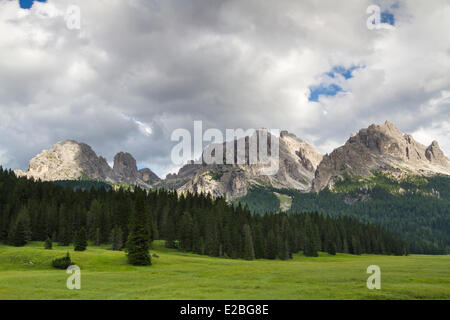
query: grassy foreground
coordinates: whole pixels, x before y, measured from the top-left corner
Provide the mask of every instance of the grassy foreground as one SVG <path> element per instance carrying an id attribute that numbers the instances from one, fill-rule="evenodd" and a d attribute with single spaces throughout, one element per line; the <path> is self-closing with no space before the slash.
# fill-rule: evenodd
<path id="1" fill-rule="evenodd" d="M 51 260 L 65 255 L 68 247 L 56 247 L 52 250 L 44 250 L 43 243 L 36 242 L 21 248 L 0 245 L 0 299 L 450 299 L 450 256 L 436 256 L 414 255 L 403 257 L 368 255 L 356 256 L 341 254 L 333 256 L 323 253 L 317 258 L 308 258 L 300 254 L 294 255 L 294 260 L 284 261 L 258 260 L 254 261 L 234 260 L 187 254 L 164 248 L 160 242 L 154 244 L 154 249 L 150 252 L 158 254 L 159 258 L 153 258 L 153 265 L 148 267 L 136 267 L 128 265 L 124 253 L 107 250 L 107 247 L 90 247 L 84 252 L 75 252 L 69 247 L 72 259 L 81 269 L 81 290 L 67 290 L 66 285 L 68 274 L 63 270 L 58 270 L 51 267 Z M 373 263 L 381 268 L 381 290 L 367 290 L 366 285 L 367 277 L 366 268 Z"/>

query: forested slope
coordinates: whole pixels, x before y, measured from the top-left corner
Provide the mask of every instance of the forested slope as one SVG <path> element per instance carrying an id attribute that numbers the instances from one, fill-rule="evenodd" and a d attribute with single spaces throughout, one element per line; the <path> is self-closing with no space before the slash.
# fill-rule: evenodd
<path id="1" fill-rule="evenodd" d="M 392 254 L 403 254 L 405 245 L 402 240 L 379 227 L 363 224 L 351 218 L 333 218 L 315 213 L 298 214 L 273 213 L 260 216 L 251 214 L 249 210 L 240 206 L 235 207 L 221 198 L 213 199 L 209 196 L 188 194 L 181 196 L 172 191 L 145 191 L 136 187 L 134 191 L 121 189 L 117 191 L 102 188 L 82 189 L 63 188 L 50 182 L 36 182 L 23 178 L 16 178 L 13 172 L 0 169 L 0 240 L 8 244 L 19 246 L 30 240 L 44 241 L 48 236 L 62 245 L 69 245 L 81 228 L 86 229 L 88 239 L 97 244 L 109 243 L 112 232 L 119 229 L 125 242 L 128 237 L 133 210 L 142 207 L 136 205 L 138 196 L 144 199 L 143 211 L 150 237 L 148 241 L 164 239 L 167 247 L 213 256 L 252 259 L 256 258 L 287 259 L 294 253 L 302 250 L 308 256 L 316 256 L 318 250 L 327 251 L 332 254 L 336 252 Z"/>
<path id="2" fill-rule="evenodd" d="M 335 217 L 340 216 L 347 216 L 352 217 L 362 222 L 380 225 L 400 235 L 407 241 L 409 253 L 446 254 L 450 249 L 450 178 L 445 176 L 424 177 L 411 177 L 398 181 L 382 174 L 374 174 L 372 178 L 353 177 L 347 176 L 336 184 L 333 191 L 325 189 L 317 193 L 303 193 L 293 190 L 281 190 L 269 188 L 262 190 L 258 188 L 254 189 L 245 197 L 238 200 L 243 204 L 248 204 L 250 209 L 256 213 L 265 211 L 260 208 L 273 208 L 278 200 L 273 192 L 283 193 L 294 198 L 289 213 L 308 212 L 323 212 Z M 255 206 L 249 199 L 258 199 Z M 265 196 L 256 195 L 259 193 Z"/>

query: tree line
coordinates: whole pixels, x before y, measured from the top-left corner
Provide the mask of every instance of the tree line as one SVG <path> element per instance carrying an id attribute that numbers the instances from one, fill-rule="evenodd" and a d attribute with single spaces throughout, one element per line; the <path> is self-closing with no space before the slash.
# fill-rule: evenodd
<path id="1" fill-rule="evenodd" d="M 292 204 L 289 213 L 302 212 L 317 212 L 336 217 L 346 216 L 351 217 L 361 222 L 373 225 L 379 225 L 388 230 L 401 236 L 407 242 L 407 249 L 409 253 L 425 254 L 448 254 L 450 250 L 450 178 L 443 176 L 420 178 L 419 183 L 412 183 L 411 180 L 397 181 L 378 175 L 376 179 L 377 184 L 369 188 L 363 186 L 355 188 L 354 181 L 345 180 L 336 182 L 334 192 L 327 188 L 317 193 L 304 193 L 294 190 L 263 187 L 253 187 L 245 197 L 233 201 L 248 206 L 253 213 L 263 213 L 272 211 L 280 207 L 280 202 L 273 192 L 284 194 L 292 197 Z"/>
<path id="2" fill-rule="evenodd" d="M 222 198 L 213 199 L 209 195 L 188 193 L 179 196 L 175 191 L 161 190 L 142 190 L 136 187 L 132 190 L 114 190 L 101 187 L 88 190 L 62 186 L 51 183 L 18 178 L 10 171 L 0 168 L 0 241 L 17 246 L 25 245 L 29 241 L 41 241 L 50 240 L 64 246 L 80 243 L 85 244 L 86 240 L 97 245 L 110 244 L 114 250 L 126 249 L 130 262 L 134 264 L 150 264 L 148 252 L 153 240 L 164 240 L 167 247 L 211 256 L 250 259 L 288 259 L 295 253 L 302 251 L 309 256 L 317 256 L 318 251 L 326 251 L 332 254 L 339 252 L 355 254 L 367 253 L 400 255 L 405 253 L 405 244 L 403 240 L 380 227 L 362 223 L 347 217 L 332 217 L 316 213 L 270 213 L 263 215 L 254 215 L 245 207 L 230 204 Z"/>

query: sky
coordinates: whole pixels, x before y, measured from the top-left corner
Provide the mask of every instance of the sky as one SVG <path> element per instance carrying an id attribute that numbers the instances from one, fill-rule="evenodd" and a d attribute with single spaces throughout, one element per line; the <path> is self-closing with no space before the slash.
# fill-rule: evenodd
<path id="1" fill-rule="evenodd" d="M 0 164 L 5 167 L 26 169 L 30 158 L 61 140 L 72 139 L 89 144 L 96 152 L 111 161 L 118 151 L 130 152 L 137 160 L 139 168 L 148 167 L 163 177 L 179 168 L 171 162 L 171 150 L 177 143 L 169 139 L 176 128 L 193 129 L 193 121 L 202 120 L 204 129 L 268 128 L 287 130 L 316 146 L 324 154 L 345 143 L 351 134 L 374 123 L 381 124 L 388 120 L 427 146 L 436 139 L 446 154 L 450 154 L 450 0 L 369 1 L 359 0 L 338 1 L 330 0 L 281 1 L 237 0 L 46 0 L 0 0 Z M 370 5 L 380 6 L 381 22 L 391 27 L 369 30 L 366 23 L 370 15 L 366 11 Z M 80 9 L 80 29 L 67 27 L 74 5 Z"/>

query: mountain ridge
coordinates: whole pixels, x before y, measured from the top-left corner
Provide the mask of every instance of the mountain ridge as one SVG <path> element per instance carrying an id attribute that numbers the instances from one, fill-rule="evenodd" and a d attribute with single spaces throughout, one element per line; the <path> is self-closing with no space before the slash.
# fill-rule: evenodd
<path id="1" fill-rule="evenodd" d="M 438 142 L 434 141 L 427 147 L 416 141 L 410 134 L 405 134 L 387 120 L 382 126 L 374 124 L 351 135 L 345 144 L 333 150 L 329 155 L 325 155 L 316 171 L 312 189 L 317 192 L 326 187 L 332 188 L 337 179 L 341 179 L 344 174 L 370 176 L 375 171 L 388 173 L 398 178 L 410 175 L 428 176 L 438 174 L 450 175 L 450 161 L 439 147 Z"/>
<path id="2" fill-rule="evenodd" d="M 279 137 L 279 171 L 271 176 L 262 175 L 260 170 L 268 165 L 249 163 L 249 140 L 252 136 L 222 143 L 224 160 L 228 151 L 237 153 L 237 144 L 243 142 L 245 147 L 245 162 L 241 164 L 206 164 L 204 160 L 199 163 L 191 161 L 179 169 L 178 174 L 168 174 L 165 179 L 161 179 L 148 168 L 137 170 L 136 161 L 130 153 L 118 152 L 114 158 L 114 167 L 110 167 L 105 158 L 98 156 L 89 145 L 72 140 L 66 140 L 55 144 L 52 149 L 44 150 L 31 160 L 27 171 L 15 170 L 16 175 L 49 181 L 78 179 L 83 177 L 114 183 L 137 185 L 144 188 L 158 188 L 173 189 L 179 192 L 208 193 L 215 197 L 238 198 L 245 196 L 251 186 L 269 186 L 281 189 L 292 189 L 304 192 L 317 192 L 326 188 L 333 189 L 334 184 L 348 175 L 368 177 L 375 172 L 387 173 L 399 179 L 408 175 L 429 176 L 441 174 L 450 176 L 450 161 L 441 150 L 437 141 L 433 141 L 429 146 L 422 145 L 409 134 L 405 134 L 388 120 L 382 125 L 373 124 L 351 135 L 345 144 L 335 149 L 329 154 L 323 155 L 312 145 L 287 131 L 281 131 Z M 201 159 L 213 154 L 217 145 L 210 145 L 203 151 Z M 253 135 L 265 130 L 270 147 L 271 133 L 264 129 L 254 131 Z"/>
<path id="3" fill-rule="evenodd" d="M 161 180 L 148 168 L 137 170 L 136 161 L 130 153 L 119 152 L 115 157 L 113 169 L 111 168 L 104 157 L 98 156 L 92 148 L 87 144 L 68 139 L 57 143 L 50 149 L 44 150 L 29 161 L 28 171 L 18 170 L 13 171 L 18 176 L 23 176 L 29 178 L 39 179 L 43 181 L 76 180 L 85 178 L 104 181 L 110 183 L 132 184 L 142 186 L 140 187 L 149 188 L 151 183 Z"/>

